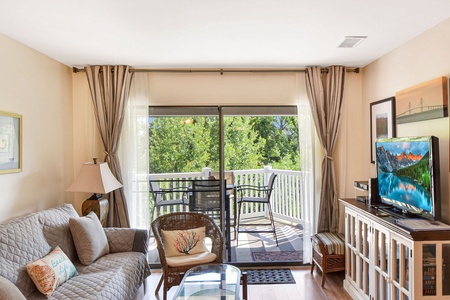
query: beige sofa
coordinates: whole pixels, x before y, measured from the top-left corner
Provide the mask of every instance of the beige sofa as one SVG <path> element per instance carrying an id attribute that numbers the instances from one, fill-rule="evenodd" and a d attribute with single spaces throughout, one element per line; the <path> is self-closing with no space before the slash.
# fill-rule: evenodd
<path id="1" fill-rule="evenodd" d="M 142 296 L 143 283 L 150 274 L 150 270 L 146 257 L 148 246 L 148 231 L 139 229 L 109 228 L 104 228 L 109 246 L 109 253 L 101 257 L 88 266 L 82 265 L 77 257 L 77 253 L 69 226 L 69 217 L 79 217 L 72 205 L 66 204 L 57 207 L 11 220 L 0 224 L 0 275 L 14 284 L 27 299 L 46 299 L 44 295 L 39 292 L 30 278 L 25 267 L 29 263 L 37 260 L 45 256 L 58 245 L 77 268 L 78 274 L 59 286 L 51 295 L 50 299 L 134 299 Z M 0 280 L 0 291 L 7 292 L 6 287 L 1 285 L 5 280 Z"/>

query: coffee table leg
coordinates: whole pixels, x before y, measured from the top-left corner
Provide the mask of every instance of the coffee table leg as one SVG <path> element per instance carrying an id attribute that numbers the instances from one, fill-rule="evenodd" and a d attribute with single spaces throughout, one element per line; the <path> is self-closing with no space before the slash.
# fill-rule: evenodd
<path id="1" fill-rule="evenodd" d="M 247 273 L 248 272 L 244 271 L 241 273 L 242 281 L 242 285 L 243 295 L 242 299 L 246 300 L 248 299 L 247 296 Z"/>

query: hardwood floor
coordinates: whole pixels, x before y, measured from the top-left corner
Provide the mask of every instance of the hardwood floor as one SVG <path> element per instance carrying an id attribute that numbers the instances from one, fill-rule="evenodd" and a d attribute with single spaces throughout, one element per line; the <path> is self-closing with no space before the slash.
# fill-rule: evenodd
<path id="1" fill-rule="evenodd" d="M 342 282 L 344 278 L 344 272 L 328 273 L 324 288 L 321 288 L 321 275 L 320 271 L 315 270 L 311 276 L 310 271 L 310 267 L 290 267 L 297 284 L 269 285 L 248 285 L 248 296 L 249 300 L 308 300 L 312 299 L 317 300 L 336 299 L 351 299 L 348 293 L 344 290 Z M 158 283 L 161 276 L 161 270 L 152 270 L 152 275 L 147 278 L 147 290 L 146 300 L 162 299 L 162 289 L 160 290 L 159 297 L 155 296 L 154 291 Z M 172 299 L 178 287 L 173 287 L 168 294 L 168 299 Z"/>

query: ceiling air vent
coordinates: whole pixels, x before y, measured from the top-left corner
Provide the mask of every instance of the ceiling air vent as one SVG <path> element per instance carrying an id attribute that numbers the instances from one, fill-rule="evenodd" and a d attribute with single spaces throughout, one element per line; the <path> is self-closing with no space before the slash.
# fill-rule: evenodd
<path id="1" fill-rule="evenodd" d="M 360 43 L 368 37 L 366 36 L 345 36 L 341 42 L 339 43 L 337 47 L 340 48 L 353 48 L 357 46 Z"/>

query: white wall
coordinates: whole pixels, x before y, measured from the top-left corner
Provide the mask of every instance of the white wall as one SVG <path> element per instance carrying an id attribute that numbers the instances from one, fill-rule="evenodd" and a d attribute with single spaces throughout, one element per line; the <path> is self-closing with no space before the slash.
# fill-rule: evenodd
<path id="1" fill-rule="evenodd" d="M 73 201 L 63 192 L 73 178 L 73 154 L 72 99 L 71 69 L 5 36 L 0 34 L 0 98 L 0 110 L 17 113 L 23 115 L 23 171 L 19 173 L 5 174 L 0 174 L 0 221 L 24 214 L 41 210 L 61 203 Z"/>
<path id="2" fill-rule="evenodd" d="M 441 76 L 450 77 L 450 25 L 450 18 L 440 24 L 393 51 L 387 55 L 367 66 L 363 70 L 362 91 L 363 109 L 362 113 L 363 117 L 362 127 L 363 133 L 360 152 L 363 156 L 363 160 L 353 165 L 354 173 L 361 174 L 365 179 L 376 176 L 375 166 L 370 163 L 370 128 L 369 119 L 370 103 L 375 101 L 394 96 L 396 92 Z M 397 125 L 397 136 L 435 135 L 440 139 L 440 162 L 442 217 L 444 221 L 450 222 L 449 177 L 449 117 L 432 120 Z M 360 178 L 354 178 L 347 182 L 348 187 L 345 196 L 353 196 L 349 188 L 353 181 Z M 349 120 L 355 126 L 361 126 L 361 122 Z"/>

